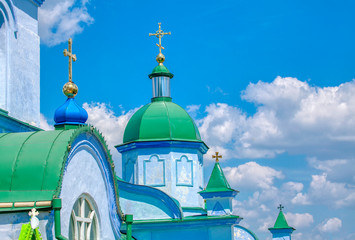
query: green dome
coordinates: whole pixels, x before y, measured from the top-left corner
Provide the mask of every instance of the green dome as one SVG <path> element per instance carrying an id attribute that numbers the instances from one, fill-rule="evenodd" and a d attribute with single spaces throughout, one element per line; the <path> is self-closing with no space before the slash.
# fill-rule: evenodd
<path id="1" fill-rule="evenodd" d="M 127 125 L 124 134 L 123 141 L 124 145 L 126 143 L 140 141 L 164 141 L 168 140 L 187 141 L 202 142 L 198 129 L 192 119 L 184 109 L 175 103 L 171 102 L 171 98 L 153 98 L 152 102 L 142 107 L 132 116 Z"/>

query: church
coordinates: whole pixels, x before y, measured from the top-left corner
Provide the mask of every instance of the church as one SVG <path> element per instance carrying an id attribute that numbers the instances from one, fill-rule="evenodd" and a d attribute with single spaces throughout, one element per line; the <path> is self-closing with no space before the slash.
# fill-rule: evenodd
<path id="1" fill-rule="evenodd" d="M 122 156 L 122 173 L 117 173 L 108 147 L 103 136 L 95 126 L 87 124 L 88 113 L 74 101 L 79 89 L 72 79 L 72 64 L 77 60 L 73 50 L 73 41 L 69 38 L 68 49 L 64 50 L 64 56 L 69 58 L 69 79 L 62 89 L 66 99 L 54 112 L 55 130 L 47 131 L 38 128 L 40 113 L 40 63 L 39 59 L 40 41 L 38 34 L 38 9 L 45 0 L 0 0 L 0 191 L 0 240 L 15 239 L 81 239 L 128 239 L 151 240 L 169 239 L 234 240 L 258 240 L 257 236 L 250 230 L 238 224 L 244 219 L 233 212 L 232 200 L 237 196 L 238 191 L 230 187 L 219 162 L 222 157 L 218 152 L 212 156 L 216 161 L 208 182 L 204 184 L 204 156 L 209 148 L 201 137 L 194 121 L 184 109 L 173 102 L 170 90 L 170 81 L 174 76 L 164 64 L 166 58 L 162 53 L 162 36 L 171 34 L 162 31 L 160 23 L 157 32 L 150 35 L 158 38 L 159 53 L 156 59 L 157 65 L 148 77 L 152 80 L 153 94 L 150 102 L 143 106 L 131 117 L 124 131 L 123 142 L 115 147 Z M 294 229 L 288 225 L 281 206 L 274 226 L 269 228 L 273 239 L 290 239 Z"/>

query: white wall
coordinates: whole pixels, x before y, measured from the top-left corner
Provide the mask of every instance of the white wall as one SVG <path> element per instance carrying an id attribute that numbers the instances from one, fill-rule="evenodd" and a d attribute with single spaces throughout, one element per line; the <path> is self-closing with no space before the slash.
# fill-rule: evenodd
<path id="1" fill-rule="evenodd" d="M 13 5 L 9 6 L 8 2 L 13 3 L 10 1 L 0 0 L 1 5 L 6 6 L 6 13 L 9 17 L 8 19 L 4 18 L 5 22 L 1 29 L 0 54 L 0 62 L 2 65 L 0 71 L 0 107 L 8 111 L 10 116 L 17 118 L 28 123 L 39 124 L 40 114 L 40 39 L 38 35 L 38 21 L 22 10 Z M 3 16 L 4 13 L 0 12 Z"/>
<path id="2" fill-rule="evenodd" d="M 75 202 L 82 194 L 86 194 L 90 196 L 94 199 L 97 206 L 97 211 L 99 216 L 100 234 L 100 240 L 110 240 L 115 239 L 113 231 L 113 226 L 111 225 L 110 216 L 108 194 L 106 188 L 106 184 L 96 158 L 98 157 L 88 145 L 83 145 L 76 150 L 69 163 L 65 172 L 62 185 L 62 190 L 61 195 L 63 207 L 61 211 L 61 217 L 62 235 L 68 237 L 71 212 Z"/>

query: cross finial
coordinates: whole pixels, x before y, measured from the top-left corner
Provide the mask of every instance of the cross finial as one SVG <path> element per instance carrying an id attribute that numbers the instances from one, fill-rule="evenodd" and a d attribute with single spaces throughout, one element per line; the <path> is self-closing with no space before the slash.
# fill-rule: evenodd
<path id="1" fill-rule="evenodd" d="M 216 155 L 214 155 L 211 157 L 216 159 L 216 162 L 219 162 L 219 158 L 222 158 L 222 155 L 219 155 L 219 152 L 216 152 Z"/>
<path id="2" fill-rule="evenodd" d="M 76 62 L 75 61 L 77 60 L 76 56 L 77 55 L 72 53 L 72 40 L 73 39 L 69 38 L 68 43 L 68 49 L 70 50 L 65 49 L 64 52 L 63 50 L 64 56 L 69 57 L 69 82 L 72 82 L 72 61 Z"/>
<path id="3" fill-rule="evenodd" d="M 284 205 L 283 207 L 281 203 L 277 208 L 280 209 L 281 212 L 282 210 L 284 207 Z"/>
<path id="4" fill-rule="evenodd" d="M 38 215 L 39 215 L 38 211 L 34 208 L 33 207 L 29 213 L 29 216 L 34 217 Z"/>
<path id="5" fill-rule="evenodd" d="M 163 32 L 163 30 L 161 28 L 161 23 L 158 23 L 159 27 L 158 31 L 155 32 L 157 33 L 152 34 L 154 33 L 149 33 L 149 36 L 156 36 L 159 40 L 159 44 L 155 44 L 159 47 L 160 55 L 161 53 L 161 49 L 165 49 L 164 48 L 161 44 L 161 38 L 165 35 L 171 35 L 171 32 L 166 32 L 168 33 Z"/>

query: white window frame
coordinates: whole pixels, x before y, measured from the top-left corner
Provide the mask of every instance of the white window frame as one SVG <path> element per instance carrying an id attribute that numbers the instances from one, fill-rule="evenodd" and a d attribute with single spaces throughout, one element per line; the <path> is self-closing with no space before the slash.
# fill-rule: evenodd
<path id="1" fill-rule="evenodd" d="M 81 195 L 76 201 L 73 207 L 71 214 L 70 223 L 72 226 L 72 233 L 74 237 L 74 240 L 90 240 L 91 234 L 91 227 L 96 226 L 94 240 L 100 240 L 100 231 L 98 215 L 95 207 L 96 205 L 93 200 L 89 196 L 85 195 Z M 74 207 L 77 203 L 79 211 L 80 212 L 76 213 Z M 86 208 L 89 207 L 89 212 L 88 216 L 85 216 Z M 95 225 L 93 224 L 95 221 Z"/>

